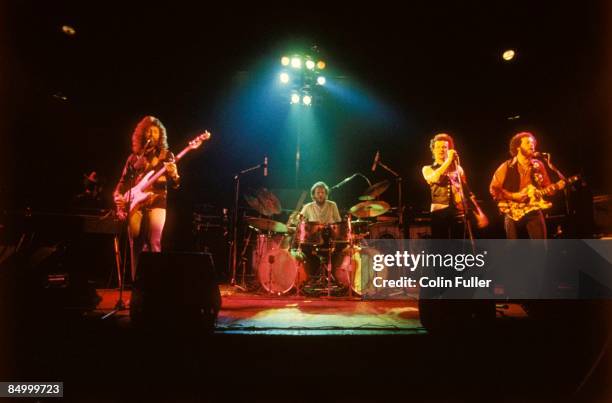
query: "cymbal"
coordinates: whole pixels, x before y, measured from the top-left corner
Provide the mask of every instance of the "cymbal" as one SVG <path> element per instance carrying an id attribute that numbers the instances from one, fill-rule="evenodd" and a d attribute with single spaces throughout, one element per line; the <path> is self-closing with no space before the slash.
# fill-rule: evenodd
<path id="1" fill-rule="evenodd" d="M 281 213 L 281 205 L 279 199 L 270 191 L 266 188 L 260 188 L 256 193 L 258 199 L 263 208 L 264 211 L 260 213 L 269 216 Z"/>
<path id="2" fill-rule="evenodd" d="M 269 219 L 263 218 L 251 217 L 247 217 L 246 222 L 251 226 L 260 230 L 281 233 L 286 233 L 288 229 L 286 225 L 280 222 Z"/>
<path id="3" fill-rule="evenodd" d="M 379 182 L 372 185 L 365 190 L 364 195 L 360 196 L 359 200 L 369 201 L 374 200 L 383 193 L 385 192 L 390 185 L 390 180 L 385 180 L 380 182 Z"/>
<path id="4" fill-rule="evenodd" d="M 361 218 L 376 217 L 383 214 L 388 211 L 390 207 L 389 204 L 383 201 L 365 201 L 353 206 L 350 210 L 351 214 L 357 217 Z"/>
<path id="5" fill-rule="evenodd" d="M 247 201 L 248 205 L 260 214 L 268 217 L 276 214 L 280 214 L 282 210 L 279 199 L 271 192 L 265 188 L 260 188 L 254 192 L 250 191 L 250 192 L 244 195 L 245 200 Z"/>
<path id="6" fill-rule="evenodd" d="M 263 207 L 257 197 L 248 194 L 244 194 L 244 198 L 249 206 L 258 212 L 258 213 L 263 214 Z"/>

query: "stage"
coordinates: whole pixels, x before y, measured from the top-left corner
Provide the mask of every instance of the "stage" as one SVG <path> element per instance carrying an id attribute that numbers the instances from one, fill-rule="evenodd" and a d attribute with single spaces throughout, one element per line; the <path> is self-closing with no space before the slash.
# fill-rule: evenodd
<path id="1" fill-rule="evenodd" d="M 363 300 L 358 297 L 328 297 L 276 296 L 259 292 L 243 292 L 229 285 L 221 285 L 222 305 L 215 329 L 216 334 L 274 335 L 410 335 L 427 333 L 419 319 L 418 303 L 415 299 L 401 300 Z M 506 320 L 526 319 L 527 315 L 520 304 L 499 303 L 497 307 L 497 320 L 503 323 Z M 101 299 L 93 315 L 105 314 L 112 310 L 119 298 L 119 291 L 115 289 L 100 289 L 96 291 Z M 128 304 L 132 293 L 128 290 L 123 293 L 123 301 Z M 128 316 L 128 309 L 117 313 L 123 317 Z"/>

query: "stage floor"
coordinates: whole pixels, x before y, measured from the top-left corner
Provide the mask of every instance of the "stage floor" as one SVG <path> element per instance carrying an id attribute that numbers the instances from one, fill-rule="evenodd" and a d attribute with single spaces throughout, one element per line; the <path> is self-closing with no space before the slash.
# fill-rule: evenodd
<path id="1" fill-rule="evenodd" d="M 400 300 L 363 300 L 359 298 L 337 297 L 272 296 L 250 292 L 242 292 L 227 285 L 221 285 L 222 305 L 217 322 L 216 332 L 224 334 L 305 335 L 371 335 L 394 334 L 426 334 L 419 318 L 418 302 L 414 299 Z M 112 289 L 99 289 L 98 293 L 102 299 L 96 309 L 98 314 L 112 310 L 119 297 L 119 291 Z M 498 305 L 498 319 L 509 318 L 527 318 L 526 312 L 517 304 Z M 129 290 L 123 293 L 123 301 L 128 303 L 131 295 Z M 127 320 L 129 311 L 125 310 L 119 313 Z"/>

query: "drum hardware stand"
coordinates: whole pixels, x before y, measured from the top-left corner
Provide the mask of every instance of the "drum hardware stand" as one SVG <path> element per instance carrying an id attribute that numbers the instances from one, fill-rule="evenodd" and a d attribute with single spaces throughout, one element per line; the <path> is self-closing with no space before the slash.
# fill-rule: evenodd
<path id="1" fill-rule="evenodd" d="M 245 280 L 246 266 L 247 260 L 245 256 L 247 251 L 248 246 L 249 246 L 252 233 L 252 229 L 249 229 L 249 231 L 245 237 L 243 241 L 243 248 L 241 252 L 240 259 L 242 270 L 241 276 L 242 280 L 240 285 L 234 283 L 234 286 L 242 291 L 247 291 L 246 281 Z"/>
<path id="2" fill-rule="evenodd" d="M 347 234 L 349 241 L 349 266 L 350 270 L 349 275 L 349 299 L 353 297 L 352 289 L 355 276 L 355 268 L 353 263 L 354 249 L 354 241 L 352 232 L 351 215 L 350 212 L 347 216 Z"/>
<path id="3" fill-rule="evenodd" d="M 233 229 L 231 245 L 231 257 L 230 261 L 231 267 L 231 279 L 230 283 L 232 286 L 236 286 L 237 247 L 238 212 L 240 181 L 241 176 L 249 172 L 262 168 L 266 168 L 266 162 L 253 166 L 249 168 L 245 169 L 234 175 L 235 187 L 234 209 L 233 216 Z"/>
<path id="4" fill-rule="evenodd" d="M 396 178 L 398 186 L 398 224 L 400 228 L 401 236 L 403 239 L 404 235 L 403 215 L 402 184 L 402 177 L 396 172 L 390 168 L 386 165 L 379 159 L 377 163 L 379 165 L 394 176 Z"/>

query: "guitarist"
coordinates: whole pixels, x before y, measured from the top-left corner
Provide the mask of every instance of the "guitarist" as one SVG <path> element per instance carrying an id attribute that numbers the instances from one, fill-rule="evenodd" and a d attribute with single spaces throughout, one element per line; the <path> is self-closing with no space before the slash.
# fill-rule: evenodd
<path id="1" fill-rule="evenodd" d="M 132 279 L 135 279 L 139 252 L 144 251 L 161 252 L 161 239 L 166 217 L 167 191 L 167 185 L 169 181 L 174 188 L 178 188 L 180 179 L 175 162 L 174 155 L 169 151 L 168 146 L 166 129 L 160 120 L 152 116 L 145 116 L 137 125 L 132 135 L 132 153 L 127 160 L 120 179 L 114 191 L 114 199 L 120 218 L 128 218 L 128 233 L 131 251 L 131 261 Z M 155 182 L 150 190 L 152 194 L 140 207 L 129 214 L 129 201 L 125 196 L 126 192 L 134 186 L 147 172 L 165 167 L 167 172 Z"/>
<path id="2" fill-rule="evenodd" d="M 554 191 L 562 189 L 565 185 L 564 180 L 552 185 L 547 171 L 544 164 L 536 157 L 537 140 L 531 132 L 520 132 L 512 137 L 509 144 L 509 151 L 512 158 L 501 164 L 495 172 L 490 185 L 490 192 L 494 199 L 499 202 L 506 201 L 522 203 L 529 201 L 528 190 L 532 184 L 536 189 L 550 188 Z M 546 239 L 547 233 L 544 215 L 541 210 L 534 210 L 526 214 L 517 221 L 506 215 L 503 220 L 507 239 L 517 239 L 519 235 L 519 230 L 525 228 L 530 239 Z"/>

